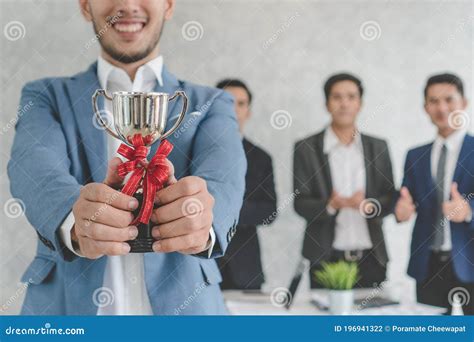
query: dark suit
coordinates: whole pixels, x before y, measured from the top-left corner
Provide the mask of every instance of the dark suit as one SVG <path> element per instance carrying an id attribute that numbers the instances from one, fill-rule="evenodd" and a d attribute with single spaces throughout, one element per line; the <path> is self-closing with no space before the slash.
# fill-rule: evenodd
<path id="1" fill-rule="evenodd" d="M 335 236 L 335 228 L 337 213 L 331 216 L 326 209 L 333 189 L 328 155 L 324 153 L 324 140 L 325 130 L 317 134 L 304 139 L 295 144 L 294 155 L 294 189 L 299 191 L 299 195 L 295 197 L 294 205 L 296 212 L 306 220 L 307 224 L 303 247 L 303 256 L 312 262 L 312 271 L 318 267 L 322 261 L 332 261 L 341 257 L 335 255 L 332 247 Z M 361 139 L 363 150 L 366 173 L 366 182 L 365 197 L 377 200 L 380 204 L 380 213 L 373 218 L 367 218 L 369 234 L 373 247 L 362 259 L 371 264 L 366 269 L 372 268 L 372 272 L 367 272 L 367 277 L 380 273 L 374 278 L 362 280 L 359 285 L 365 287 L 384 280 L 386 267 L 388 259 L 382 228 L 383 218 L 391 212 L 395 194 L 391 162 L 387 145 L 385 141 L 362 134 Z M 311 273 L 312 287 L 316 286 Z M 377 267 L 378 272 L 373 268 Z"/>
<path id="2" fill-rule="evenodd" d="M 221 284 L 221 289 L 259 289 L 264 281 L 264 278 L 260 256 L 260 248 L 257 233 L 257 226 L 270 224 L 276 218 L 276 198 L 271 157 L 264 151 L 244 138 L 243 144 L 247 159 L 248 167 L 246 175 L 246 188 L 243 205 L 240 214 L 239 222 L 235 231 L 229 235 L 227 239 L 232 239 L 224 256 L 218 260 L 223 280 Z"/>
<path id="3" fill-rule="evenodd" d="M 407 187 L 416 205 L 417 216 L 412 235 L 410 262 L 408 268 L 408 274 L 417 280 L 417 293 L 418 301 L 429 304 L 450 308 L 448 297 L 449 292 L 452 288 L 461 287 L 470 292 L 471 302 L 464 306 L 464 314 L 474 314 L 474 308 L 473 300 L 474 286 L 474 220 L 458 223 L 450 222 L 452 249 L 451 254 L 444 257 L 433 252 L 431 247 L 433 240 L 437 206 L 436 205 L 436 186 L 431 173 L 431 152 L 433 144 L 431 143 L 408 151 L 406 159 L 403 185 Z M 474 212 L 474 160 L 473 156 L 474 148 L 474 137 L 466 135 L 462 144 L 452 181 L 458 183 L 458 191 L 464 196 Z"/>

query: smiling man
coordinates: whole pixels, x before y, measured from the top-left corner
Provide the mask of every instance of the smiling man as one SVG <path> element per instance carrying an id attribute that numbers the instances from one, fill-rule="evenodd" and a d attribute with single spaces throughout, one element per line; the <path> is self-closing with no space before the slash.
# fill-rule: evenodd
<path id="1" fill-rule="evenodd" d="M 297 213 L 307 221 L 306 235 L 303 244 L 303 256 L 311 262 L 310 276 L 312 288 L 322 287 L 313 274 L 321 268 L 323 262 L 334 262 L 342 260 L 358 263 L 359 273 L 358 287 L 373 287 L 385 281 L 388 258 L 382 226 L 384 217 L 390 213 L 395 193 L 391 161 L 387 143 L 381 139 L 360 133 L 355 122 L 362 109 L 363 88 L 361 80 L 351 74 L 343 73 L 330 76 L 324 86 L 327 110 L 331 117 L 331 122 L 323 131 L 297 142 L 294 151 L 294 190 L 301 193 L 295 198 L 294 206 Z"/>
<path id="2" fill-rule="evenodd" d="M 474 147 L 474 139 L 467 131 L 468 116 L 466 112 L 467 104 L 462 80 L 456 75 L 449 73 L 444 73 L 431 76 L 426 83 L 424 91 L 424 108 L 437 132 L 434 141 L 410 150 L 406 157 L 403 182 L 399 198 L 395 207 L 395 214 L 398 222 L 405 222 L 417 215 L 412 235 L 410 259 L 407 273 L 416 280 L 417 302 L 444 307 L 450 312 L 457 296 L 462 295 L 473 298 L 474 292 L 474 224 L 472 213 L 474 206 L 474 161 L 472 154 Z M 465 314 L 474 315 L 474 306 L 472 300 L 461 302 Z"/>
<path id="3" fill-rule="evenodd" d="M 30 284 L 21 313 L 38 315 L 169 314 L 221 314 L 226 312 L 218 285 L 221 280 L 214 258 L 223 255 L 229 241 L 229 232 L 235 229 L 243 197 L 246 163 L 231 96 L 221 90 L 200 86 L 179 80 L 166 69 L 159 48 L 159 42 L 164 23 L 172 17 L 175 0 L 142 1 L 102 0 L 80 0 L 79 4 L 84 18 L 92 23 L 101 46 L 100 57 L 87 70 L 72 77 L 42 79 L 26 84 L 22 92 L 21 105 L 32 102 L 31 110 L 19 116 L 8 169 L 12 195 L 25 203 L 26 215 L 39 237 L 37 255 L 21 279 Z M 185 115 L 186 129 L 168 139 L 175 147 L 168 157 L 171 172 L 166 187 L 156 193 L 157 207 L 152 215 L 154 243 L 154 253 L 141 254 L 131 253 L 127 241 L 137 236 L 137 228 L 131 224 L 137 200 L 118 192 L 124 180 L 117 175 L 117 168 L 123 161 L 115 154 L 120 142 L 94 126 L 91 97 L 97 88 L 103 88 L 109 93 L 116 91 L 152 91 L 172 94 L 177 90 L 185 91 L 193 111 L 200 115 Z M 175 104 L 170 104 L 166 131 L 175 123 L 177 111 Z M 149 158 L 156 152 L 159 141 L 151 147 Z M 111 112 L 110 104 L 105 102 L 102 111 Z M 192 203 L 192 210 L 186 210 L 186 203 Z"/>

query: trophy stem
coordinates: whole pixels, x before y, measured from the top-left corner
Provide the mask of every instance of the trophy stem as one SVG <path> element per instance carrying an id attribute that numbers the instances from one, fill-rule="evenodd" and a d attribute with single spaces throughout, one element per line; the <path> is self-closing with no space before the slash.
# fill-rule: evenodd
<path id="1" fill-rule="evenodd" d="M 131 248 L 130 253 L 144 253 L 153 252 L 152 246 L 155 241 L 152 235 L 152 229 L 153 225 L 149 222 L 146 224 L 140 222 L 137 224 L 138 232 L 138 236 L 133 240 L 127 241 Z M 133 195 L 139 202 L 139 206 L 133 213 L 135 218 L 138 216 L 141 206 L 143 203 L 143 193 L 138 192 Z"/>

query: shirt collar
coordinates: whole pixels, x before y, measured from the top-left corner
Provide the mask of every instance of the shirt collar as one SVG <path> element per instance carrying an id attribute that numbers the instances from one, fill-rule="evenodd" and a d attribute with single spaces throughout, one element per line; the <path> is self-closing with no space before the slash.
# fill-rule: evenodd
<path id="1" fill-rule="evenodd" d="M 97 71 L 99 82 L 102 88 L 106 89 L 108 82 L 113 81 L 122 76 L 125 77 L 132 83 L 128 75 L 124 70 L 111 64 L 111 63 L 107 61 L 101 56 L 98 57 Z M 161 55 L 139 67 L 137 71 L 135 80 L 139 77 L 143 77 L 144 81 L 149 79 L 152 80 L 156 79 L 159 85 L 163 86 L 162 74 L 163 66 L 163 58 Z"/>
<path id="2" fill-rule="evenodd" d="M 333 149 L 338 146 L 349 146 L 354 143 L 357 147 L 361 145 L 361 137 L 360 133 L 355 134 L 354 139 L 350 145 L 344 145 L 339 139 L 330 125 L 326 128 L 324 136 L 323 149 L 324 153 L 327 154 Z"/>
<path id="3" fill-rule="evenodd" d="M 448 150 L 454 150 L 459 149 L 462 144 L 464 140 L 464 138 L 467 132 L 465 129 L 460 129 L 455 131 L 447 137 L 445 138 L 441 136 L 438 134 L 434 142 L 433 147 L 436 148 L 441 148 L 442 145 L 445 144 Z"/>

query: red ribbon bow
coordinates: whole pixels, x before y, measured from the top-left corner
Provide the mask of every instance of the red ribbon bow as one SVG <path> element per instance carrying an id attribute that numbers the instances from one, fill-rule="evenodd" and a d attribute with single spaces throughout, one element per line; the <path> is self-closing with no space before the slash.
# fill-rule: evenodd
<path id="1" fill-rule="evenodd" d="M 169 172 L 169 168 L 166 162 L 166 158 L 173 148 L 173 146 L 168 140 L 163 140 L 152 159 L 148 162 L 146 158 L 148 154 L 148 149 L 145 144 L 148 142 L 148 137 L 143 138 L 140 134 L 135 134 L 132 139 L 133 148 L 125 144 L 121 144 L 117 152 L 129 160 L 118 166 L 118 171 L 119 176 L 124 177 L 132 171 L 132 175 L 122 189 L 121 192 L 130 196 L 134 194 L 141 184 L 143 189 L 143 202 L 138 216 L 130 223 L 134 225 L 140 222 L 148 225 L 151 216 L 154 202 L 155 193 L 163 187 L 168 178 Z"/>

